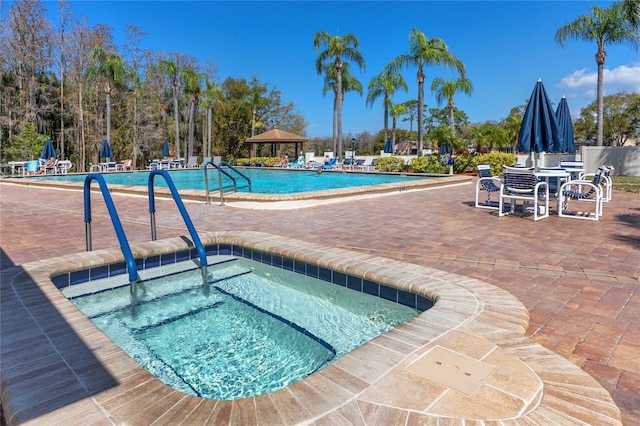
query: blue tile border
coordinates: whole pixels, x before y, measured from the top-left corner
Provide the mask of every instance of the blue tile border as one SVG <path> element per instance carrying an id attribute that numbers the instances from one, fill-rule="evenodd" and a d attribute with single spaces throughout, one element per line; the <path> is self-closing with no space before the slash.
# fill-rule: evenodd
<path id="1" fill-rule="evenodd" d="M 424 312 L 433 306 L 433 302 L 429 299 L 416 294 L 392 288 L 375 282 L 350 275 L 276 254 L 271 254 L 245 247 L 228 244 L 218 244 L 204 247 L 207 255 L 231 255 L 245 258 L 328 282 L 357 291 L 395 302 Z M 127 273 L 125 262 L 120 262 L 115 264 L 101 266 L 84 270 L 76 271 L 52 277 L 52 281 L 58 289 L 98 279 L 106 278 Z M 198 258 L 197 250 L 183 250 L 183 251 L 148 257 L 143 259 L 136 259 L 136 266 L 141 270 L 148 269 L 183 261 Z"/>

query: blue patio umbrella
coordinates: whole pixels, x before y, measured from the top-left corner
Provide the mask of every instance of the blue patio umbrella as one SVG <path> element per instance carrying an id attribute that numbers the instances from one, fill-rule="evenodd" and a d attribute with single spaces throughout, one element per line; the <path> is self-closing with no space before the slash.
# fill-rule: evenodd
<path id="1" fill-rule="evenodd" d="M 162 155 L 165 157 L 167 157 L 170 155 L 169 144 L 167 139 L 165 139 L 163 145 L 162 151 Z"/>
<path id="2" fill-rule="evenodd" d="M 383 152 L 385 153 L 389 153 L 393 154 L 394 150 L 393 148 L 393 144 L 391 138 L 387 138 L 387 139 L 384 146 Z"/>
<path id="3" fill-rule="evenodd" d="M 444 155 L 453 153 L 452 152 L 452 150 L 450 146 L 445 144 L 444 144 L 439 147 L 439 154 Z"/>
<path id="4" fill-rule="evenodd" d="M 106 158 L 108 162 L 110 158 L 113 157 L 113 153 L 108 140 L 106 139 L 105 138 L 102 147 L 100 151 L 100 157 L 102 158 Z"/>
<path id="5" fill-rule="evenodd" d="M 557 108 L 555 113 L 563 146 L 562 147 L 561 152 L 567 152 L 571 153 L 575 152 L 574 133 L 573 125 L 567 101 L 564 95 Z"/>
<path id="6" fill-rule="evenodd" d="M 41 153 L 40 159 L 48 159 L 52 157 L 57 157 L 55 149 L 51 140 L 49 139 L 48 139 L 45 144 Z"/>
<path id="7" fill-rule="evenodd" d="M 536 84 L 525 111 L 521 127 L 519 133 L 517 147 L 518 151 L 527 153 L 532 152 L 538 153 L 543 152 L 557 152 L 563 148 L 556 116 L 540 78 Z"/>

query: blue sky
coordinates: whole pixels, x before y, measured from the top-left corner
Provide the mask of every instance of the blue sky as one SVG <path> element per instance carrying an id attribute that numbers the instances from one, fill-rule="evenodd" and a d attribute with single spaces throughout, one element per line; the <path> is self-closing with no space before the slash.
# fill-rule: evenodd
<path id="1" fill-rule="evenodd" d="M 365 92 L 361 98 L 356 92 L 345 95 L 343 118 L 343 133 L 376 132 L 383 128 L 382 99 L 369 108 L 365 104 L 367 83 L 393 58 L 408 51 L 408 35 L 414 27 L 426 35 L 443 39 L 452 53 L 464 63 L 475 90 L 471 96 L 460 94 L 455 98 L 456 106 L 467 114 L 471 122 L 497 121 L 506 117 L 512 107 L 525 104 L 538 78 L 542 79 L 548 94 L 555 105 L 565 94 L 574 117 L 595 98 L 596 80 L 595 43 L 569 40 L 563 49 L 554 40 L 556 29 L 589 12 L 592 5 L 607 6 L 612 2 L 556 1 L 371 1 L 340 2 L 320 1 L 259 1 L 255 2 L 189 1 L 70 1 L 73 13 L 87 16 L 90 25 L 105 23 L 112 27 L 116 45 L 123 46 L 125 25 L 132 24 L 147 33 L 142 42 L 142 47 L 165 52 L 177 51 L 197 57 L 203 65 L 211 59 L 217 65 L 219 82 L 228 77 L 257 77 L 260 81 L 280 90 L 283 101 L 294 101 L 298 112 L 306 118 L 308 137 L 330 136 L 332 132 L 332 95 L 322 96 L 323 78 L 315 73 L 315 61 L 318 54 L 313 47 L 313 36 L 319 30 L 341 35 L 353 32 L 360 41 L 360 50 L 367 64 L 364 74 L 352 67 L 352 74 L 362 82 Z M 606 46 L 608 56 L 605 66 L 605 94 L 623 91 L 640 93 L 640 55 L 628 46 Z M 425 101 L 429 108 L 437 105 L 429 89 L 430 81 L 437 76 L 448 78 L 456 76 L 443 67 L 427 67 L 426 74 Z M 409 93 L 400 92 L 394 98 L 394 103 L 417 98 L 416 68 L 409 68 L 403 73 L 409 87 Z M 57 1 L 47 1 L 50 19 L 56 23 Z M 409 129 L 409 122 L 399 122 L 399 127 Z"/>

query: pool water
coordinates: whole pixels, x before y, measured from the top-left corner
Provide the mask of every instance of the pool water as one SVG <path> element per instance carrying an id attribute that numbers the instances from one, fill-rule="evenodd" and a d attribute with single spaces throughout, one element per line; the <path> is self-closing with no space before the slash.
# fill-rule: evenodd
<path id="1" fill-rule="evenodd" d="M 381 184 L 424 179 L 429 179 L 429 176 L 421 176 L 395 175 L 379 173 L 326 172 L 319 174 L 311 170 L 280 170 L 257 168 L 251 169 L 238 169 L 252 180 L 252 192 L 270 194 L 286 194 Z M 204 181 L 204 174 L 201 168 L 191 170 L 177 170 L 169 171 L 171 178 L 178 189 L 186 189 L 205 190 Z M 108 173 L 102 174 L 108 184 L 147 186 L 149 172 L 140 172 L 128 173 Z M 67 181 L 84 182 L 86 175 L 64 175 L 60 176 L 37 176 L 32 179 L 42 179 L 58 181 Z M 209 189 L 214 190 L 218 188 L 218 172 L 213 169 L 208 169 Z M 232 173 L 235 178 L 239 187 L 246 184 L 245 180 Z M 161 187 L 167 187 L 163 179 L 155 179 L 155 185 Z M 223 185 L 229 185 L 232 181 L 223 176 Z M 248 188 L 239 188 L 238 192 L 248 192 Z"/>
<path id="2" fill-rule="evenodd" d="M 165 383 L 187 394 L 216 399 L 229 400 L 266 394 L 298 381 L 377 336 L 416 316 L 419 312 L 415 309 L 320 280 L 241 258 L 234 259 L 208 267 L 208 285 L 203 288 L 201 271 L 195 270 L 138 284 L 137 304 L 131 305 L 128 285 L 70 299 L 115 342 L 145 368 Z"/>

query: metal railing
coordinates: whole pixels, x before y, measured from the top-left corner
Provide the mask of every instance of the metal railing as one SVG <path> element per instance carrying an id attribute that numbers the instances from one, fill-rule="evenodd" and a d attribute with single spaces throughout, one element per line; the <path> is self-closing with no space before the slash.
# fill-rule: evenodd
<path id="1" fill-rule="evenodd" d="M 207 259 L 204 247 L 197 233 L 188 213 L 168 172 L 164 170 L 158 169 L 150 172 L 148 180 L 149 211 L 150 213 L 152 239 L 154 242 L 157 238 L 156 231 L 155 210 L 154 182 L 155 176 L 160 175 L 164 178 L 175 202 L 180 212 L 190 234 L 192 241 L 198 252 L 200 260 L 200 267 L 203 268 L 203 274 L 205 274 L 204 268 L 207 266 Z"/>
<path id="2" fill-rule="evenodd" d="M 131 294 L 135 295 L 136 289 L 136 285 L 139 279 L 136 264 L 113 201 L 104 179 L 100 174 L 90 174 L 85 178 L 84 185 L 84 216 L 86 236 L 86 250 L 91 252 L 92 248 L 91 221 L 92 221 L 91 212 L 91 194 L 90 185 L 93 180 L 97 181 L 98 183 L 120 245 L 127 266 L 130 285 Z"/>
<path id="3" fill-rule="evenodd" d="M 207 169 L 209 165 L 213 166 L 218 172 L 218 178 L 220 198 L 220 205 L 224 205 L 224 192 L 237 192 L 238 188 L 248 188 L 249 192 L 251 192 L 251 179 L 225 161 L 220 161 L 218 165 L 210 161 L 209 161 L 203 164 L 204 179 L 206 195 L 206 204 L 210 204 L 210 190 Z M 221 167 L 226 166 L 228 170 L 236 174 L 247 182 L 246 185 L 238 186 L 236 178 Z M 231 179 L 232 185 L 228 186 L 224 186 L 223 181 L 223 175 Z"/>

